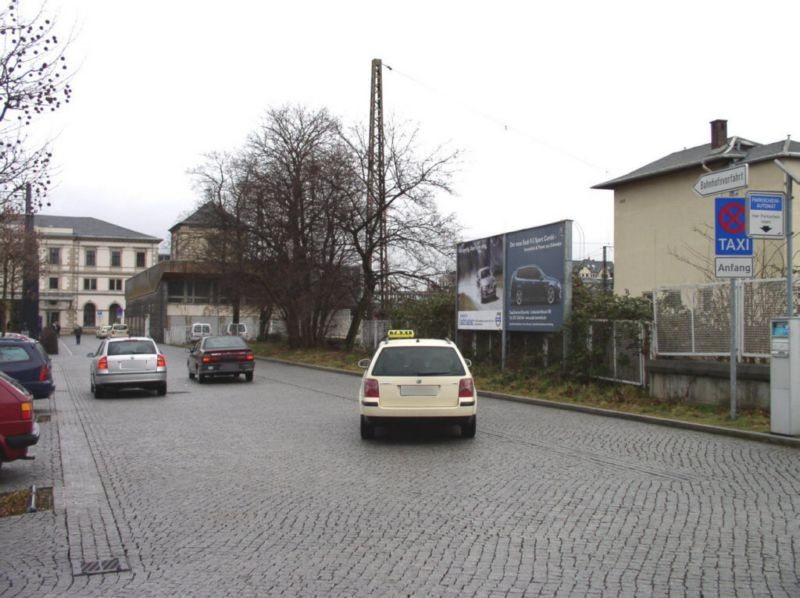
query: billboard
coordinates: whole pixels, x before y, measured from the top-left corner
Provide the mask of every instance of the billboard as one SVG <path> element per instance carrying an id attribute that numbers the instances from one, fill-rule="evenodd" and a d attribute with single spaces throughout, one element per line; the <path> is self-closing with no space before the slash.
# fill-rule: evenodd
<path id="1" fill-rule="evenodd" d="M 562 327 L 571 303 L 571 221 L 561 221 L 552 224 L 457 244 L 457 329 L 462 330 L 529 331 L 557 331 Z"/>
<path id="2" fill-rule="evenodd" d="M 457 244 L 457 297 L 458 329 L 471 330 L 502 330 L 503 323 L 504 283 L 504 239 L 502 235 Z"/>
<path id="3" fill-rule="evenodd" d="M 559 330 L 563 324 L 571 296 L 569 265 L 571 258 L 571 221 L 564 221 L 506 234 L 506 330 L 511 331 L 550 331 Z"/>

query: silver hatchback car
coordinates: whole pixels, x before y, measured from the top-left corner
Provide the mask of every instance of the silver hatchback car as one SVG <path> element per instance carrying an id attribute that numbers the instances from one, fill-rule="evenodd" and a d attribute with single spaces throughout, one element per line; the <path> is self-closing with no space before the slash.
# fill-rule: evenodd
<path id="1" fill-rule="evenodd" d="M 165 356 L 159 351 L 155 341 L 148 337 L 122 337 L 118 338 L 108 338 L 102 341 L 95 353 L 87 355 L 93 358 L 90 367 L 90 379 L 91 389 L 96 398 L 104 398 L 108 392 L 129 388 L 155 389 L 160 396 L 167 394 L 167 369 Z"/>

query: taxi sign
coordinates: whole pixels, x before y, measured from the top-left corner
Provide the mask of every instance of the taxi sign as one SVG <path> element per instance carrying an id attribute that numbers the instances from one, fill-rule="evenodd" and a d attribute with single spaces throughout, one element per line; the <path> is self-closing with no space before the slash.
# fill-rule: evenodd
<path id="1" fill-rule="evenodd" d="M 411 339 L 415 338 L 415 334 L 414 330 L 407 330 L 396 329 L 394 330 L 389 330 L 387 333 L 387 338 L 391 340 L 404 339 Z"/>

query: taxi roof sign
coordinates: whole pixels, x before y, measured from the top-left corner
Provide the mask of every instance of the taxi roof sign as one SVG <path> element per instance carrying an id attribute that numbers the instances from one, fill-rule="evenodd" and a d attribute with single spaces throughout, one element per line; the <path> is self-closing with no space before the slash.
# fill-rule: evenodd
<path id="1" fill-rule="evenodd" d="M 394 339 L 411 339 L 415 338 L 415 334 L 414 330 L 407 329 L 403 330 L 401 329 L 395 329 L 387 331 L 387 338 L 391 340 Z"/>

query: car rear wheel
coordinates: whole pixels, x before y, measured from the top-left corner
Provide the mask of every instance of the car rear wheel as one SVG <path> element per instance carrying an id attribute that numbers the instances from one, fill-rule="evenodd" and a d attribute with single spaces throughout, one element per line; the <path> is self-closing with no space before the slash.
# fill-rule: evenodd
<path id="1" fill-rule="evenodd" d="M 251 382 L 253 381 L 254 373 L 252 372 L 246 372 L 245 375 L 245 379 L 247 382 Z"/>
<path id="2" fill-rule="evenodd" d="M 198 383 L 202 384 L 206 382 L 206 376 L 198 372 L 197 373 L 197 377 Z"/>
<path id="3" fill-rule="evenodd" d="M 476 433 L 476 428 L 477 416 L 473 416 L 465 423 L 461 423 L 461 438 L 474 438 Z"/>
<path id="4" fill-rule="evenodd" d="M 159 396 L 165 396 L 167 393 L 167 386 L 165 382 L 164 384 L 162 384 L 158 387 L 157 392 Z"/>
<path id="5" fill-rule="evenodd" d="M 195 373 L 190 369 L 189 368 L 188 373 L 189 379 L 195 379 Z"/>
<path id="6" fill-rule="evenodd" d="M 548 286 L 547 290 L 546 299 L 547 303 L 552 305 L 555 301 L 555 297 L 556 295 L 555 290 L 552 286 Z"/>
<path id="7" fill-rule="evenodd" d="M 97 399 L 105 398 L 106 396 L 106 392 L 101 387 L 97 386 L 95 386 L 94 391 L 94 397 Z"/>
<path id="8" fill-rule="evenodd" d="M 360 428 L 361 438 L 367 440 L 374 438 L 375 432 L 374 425 L 369 422 L 366 417 L 362 415 L 361 418 Z"/>

